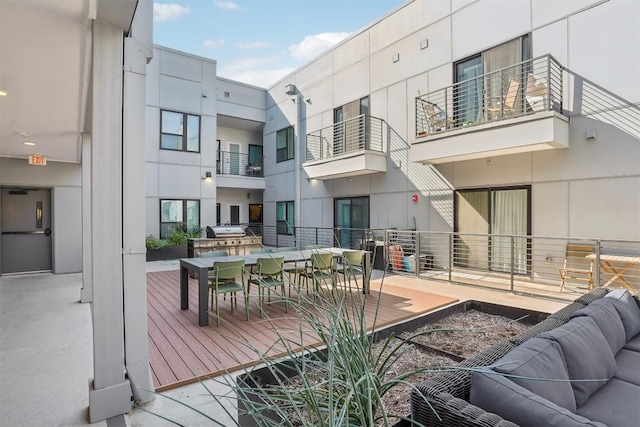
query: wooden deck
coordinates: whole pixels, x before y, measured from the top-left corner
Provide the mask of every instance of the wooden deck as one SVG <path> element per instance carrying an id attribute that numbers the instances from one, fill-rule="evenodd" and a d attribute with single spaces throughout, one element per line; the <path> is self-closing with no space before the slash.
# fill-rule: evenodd
<path id="1" fill-rule="evenodd" d="M 197 281 L 190 278 L 189 291 L 190 306 L 188 310 L 180 310 L 179 281 L 179 270 L 147 273 L 149 353 L 151 369 L 156 390 L 162 391 L 195 382 L 199 378 L 212 377 L 260 363 L 261 355 L 276 358 L 287 354 L 287 350 L 277 338 L 284 335 L 295 343 L 301 343 L 299 320 L 294 310 L 285 313 L 283 301 L 275 301 L 265 306 L 268 316 L 261 320 L 254 285 L 250 299 L 250 320 L 246 321 L 243 298 L 238 297 L 238 308 L 231 314 L 230 299 L 220 300 L 221 326 L 216 326 L 215 317 L 211 315 L 210 326 L 198 327 L 197 306 Z M 382 292 L 374 291 L 380 289 L 380 281 L 372 281 L 372 291 L 366 300 L 365 313 L 370 328 L 377 311 L 376 327 L 380 327 L 407 319 L 457 301 L 453 298 L 394 286 L 387 277 Z M 306 347 L 311 346 L 319 341 L 312 333 L 304 333 L 302 339 Z M 362 295 L 354 291 L 353 295 Z"/>

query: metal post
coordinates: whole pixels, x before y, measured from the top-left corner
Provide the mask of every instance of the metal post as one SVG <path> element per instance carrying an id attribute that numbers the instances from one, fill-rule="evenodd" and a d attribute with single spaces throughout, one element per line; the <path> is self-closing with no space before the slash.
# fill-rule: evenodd
<path id="1" fill-rule="evenodd" d="M 420 232 L 416 231 L 415 234 L 415 269 L 416 277 L 420 277 L 420 250 L 421 246 L 420 241 Z"/>
<path id="2" fill-rule="evenodd" d="M 600 263 L 601 245 L 601 241 L 597 240 L 594 245 L 595 249 L 595 283 L 597 287 L 601 286 L 601 274 Z"/>
<path id="3" fill-rule="evenodd" d="M 454 240 L 454 235 L 452 232 L 449 236 L 449 266 L 448 279 L 450 283 L 452 279 L 453 258 Z"/>
<path id="4" fill-rule="evenodd" d="M 511 252 L 510 261 L 510 291 L 514 293 L 514 275 L 515 253 L 515 238 L 512 234 L 512 236 L 510 236 L 510 254 Z"/>

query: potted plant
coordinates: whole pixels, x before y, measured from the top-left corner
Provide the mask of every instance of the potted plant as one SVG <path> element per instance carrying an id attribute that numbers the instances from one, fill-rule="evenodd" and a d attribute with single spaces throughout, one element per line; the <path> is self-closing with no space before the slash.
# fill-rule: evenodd
<path id="1" fill-rule="evenodd" d="M 173 228 L 171 233 L 164 240 L 160 240 L 151 235 L 146 238 L 147 255 L 146 258 L 147 261 L 152 261 L 187 258 L 187 239 L 201 237 L 203 228 L 198 226 L 192 226 L 188 227 L 186 223 L 177 223 Z"/>

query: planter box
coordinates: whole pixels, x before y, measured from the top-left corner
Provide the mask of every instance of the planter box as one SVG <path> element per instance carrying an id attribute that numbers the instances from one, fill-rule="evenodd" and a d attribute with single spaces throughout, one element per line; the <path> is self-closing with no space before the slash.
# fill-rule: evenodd
<path id="1" fill-rule="evenodd" d="M 147 262 L 151 261 L 170 260 L 176 259 L 187 258 L 187 245 L 177 245 L 175 246 L 168 246 L 156 249 L 147 249 L 146 258 Z"/>
<path id="2" fill-rule="evenodd" d="M 474 310 L 493 315 L 498 315 L 513 319 L 529 316 L 519 322 L 532 326 L 544 320 L 550 314 L 473 300 L 460 303 L 434 312 L 428 313 L 410 320 L 375 331 L 371 336 L 374 343 L 385 339 L 392 333 L 398 336 L 404 332 L 410 331 L 458 313 Z M 278 383 L 267 366 L 251 370 L 245 374 L 239 375 L 236 379 L 238 386 L 246 390 L 255 384 L 265 385 Z M 238 421 L 240 426 L 255 426 L 257 421 L 250 415 L 241 414 L 247 409 L 244 403 L 240 398 L 238 402 Z M 279 369 L 288 376 L 294 376 L 298 372 L 292 367 L 295 360 L 285 359 L 279 362 Z M 259 404 L 265 404 L 261 397 L 245 391 L 248 399 Z M 278 415 L 274 412 L 265 409 L 263 415 L 274 420 L 279 421 Z M 399 421 L 394 427 L 411 426 L 408 421 Z M 326 352 L 326 349 L 320 349 L 319 352 Z"/>

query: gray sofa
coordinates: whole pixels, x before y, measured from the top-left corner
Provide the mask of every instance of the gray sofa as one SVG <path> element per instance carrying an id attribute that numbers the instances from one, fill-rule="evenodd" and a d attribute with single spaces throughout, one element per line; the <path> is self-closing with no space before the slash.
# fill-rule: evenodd
<path id="1" fill-rule="evenodd" d="M 597 289 L 514 339 L 491 348 L 463 364 L 467 369 L 441 375 L 417 386 L 412 397 L 412 417 L 423 425 L 533 426 L 640 426 L 640 305 L 627 291 Z"/>

